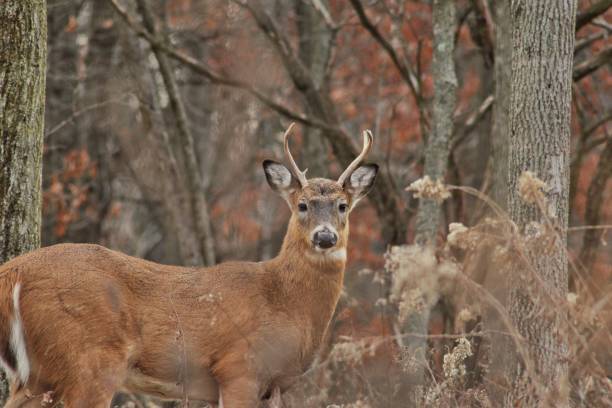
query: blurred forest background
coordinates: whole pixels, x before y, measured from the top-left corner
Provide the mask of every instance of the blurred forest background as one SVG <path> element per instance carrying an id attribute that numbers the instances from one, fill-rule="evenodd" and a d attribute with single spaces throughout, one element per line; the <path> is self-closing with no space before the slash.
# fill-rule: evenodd
<path id="1" fill-rule="evenodd" d="M 374 191 L 351 215 L 351 231 L 345 288 L 318 365 L 284 399 L 288 406 L 390 407 L 407 406 L 408 394 L 429 406 L 496 406 L 494 394 L 507 391 L 495 377 L 495 333 L 503 319 L 488 317 L 492 308 L 474 302 L 490 297 L 505 305 L 506 282 L 501 265 L 483 259 L 492 249 L 479 247 L 483 235 L 471 238 L 472 257 L 464 245 L 453 249 L 446 238 L 449 232 L 489 234 L 498 230 L 484 195 L 506 210 L 511 182 L 508 178 L 511 67 L 510 2 L 489 0 L 458 0 L 436 14 L 435 2 L 412 0 L 269 0 L 258 2 L 178 0 L 48 0 L 48 46 L 44 143 L 42 246 L 71 241 L 97 243 L 139 257 L 167 264 L 202 265 L 229 260 L 264 260 L 273 257 L 280 247 L 289 215 L 285 203 L 268 189 L 260 163 L 265 158 L 282 159 L 282 133 L 291 120 L 300 124 L 292 150 L 310 177 L 335 177 L 356 154 L 361 130 L 371 128 L 376 141 L 369 159 L 383 168 Z M 581 228 L 586 225 L 606 225 L 612 222 L 610 175 L 612 168 L 612 78 L 610 74 L 612 18 L 609 1 L 581 0 L 577 4 L 571 100 L 568 255 L 570 261 L 568 307 L 580 312 L 574 326 L 580 349 L 571 357 L 570 376 L 559 381 L 559 392 L 588 407 L 612 404 L 610 341 L 611 252 L 607 246 L 610 230 Z M 428 281 L 419 311 L 427 308 L 427 320 L 408 318 L 397 301 L 400 257 L 410 256 L 412 242 L 430 243 L 439 250 L 416 262 L 420 271 L 403 279 Z M 419 186 L 407 187 L 422 177 L 428 165 L 433 178 L 446 175 L 446 184 L 473 188 L 451 189 L 451 197 L 442 202 L 429 199 L 440 219 L 419 215 Z M 484 292 L 469 291 L 455 281 L 448 283 L 439 269 L 435 284 L 424 272 L 451 254 Z M 455 97 L 436 99 L 434 91 L 436 64 L 444 69 Z M 438 140 L 446 133 L 437 171 L 426 142 Z M 124 396 L 117 402 L 143 407 L 147 400 Z M 450 38 L 436 49 L 434 28 Z M 418 384 L 421 395 L 416 397 L 407 383 Z M 429 337 L 402 337 L 418 330 Z"/>

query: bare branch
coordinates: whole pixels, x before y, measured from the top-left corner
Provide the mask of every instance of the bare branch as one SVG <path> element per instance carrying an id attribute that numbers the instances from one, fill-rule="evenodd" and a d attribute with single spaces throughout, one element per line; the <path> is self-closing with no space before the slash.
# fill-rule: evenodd
<path id="1" fill-rule="evenodd" d="M 321 129 L 328 129 L 327 125 L 321 122 L 289 109 L 283 104 L 276 102 L 269 96 L 265 94 L 246 82 L 231 78 L 225 77 L 215 72 L 205 65 L 192 57 L 172 47 L 165 42 L 153 36 L 147 31 L 137 22 L 118 4 L 117 0 L 110 0 L 115 10 L 126 23 L 137 35 L 146 40 L 152 46 L 156 47 L 175 60 L 185 65 L 195 72 L 203 76 L 212 83 L 225 86 L 242 89 L 251 94 L 266 106 L 291 120 L 310 126 Z"/>
<path id="2" fill-rule="evenodd" d="M 357 14 L 362 25 L 383 48 L 387 53 L 398 70 L 410 88 L 419 106 L 423 101 L 418 81 L 416 76 L 410 67 L 402 61 L 393 47 L 384 37 L 367 16 L 360 0 L 350 0 L 351 3 Z"/>
<path id="3" fill-rule="evenodd" d="M 321 0 L 311 0 L 313 6 L 321 15 L 326 23 L 330 28 L 330 29 L 335 30 L 338 28 L 338 25 L 334 22 L 330 12 L 328 8 L 323 4 Z"/>
<path id="4" fill-rule="evenodd" d="M 576 54 L 589 46 L 594 42 L 606 37 L 607 33 L 603 31 L 598 31 L 586 37 L 576 40 L 574 52 Z"/>
<path id="5" fill-rule="evenodd" d="M 602 51 L 586 61 L 575 66 L 574 68 L 573 77 L 574 81 L 578 81 L 595 71 L 604 65 L 609 64 L 612 60 L 612 46 L 608 46 Z"/>
<path id="6" fill-rule="evenodd" d="M 464 123 L 460 128 L 460 132 L 454 136 L 451 140 L 452 146 L 451 151 L 455 149 L 459 145 L 460 145 L 483 118 L 489 110 L 490 110 L 494 103 L 494 95 L 490 94 L 481 103 L 467 118 Z"/>
<path id="7" fill-rule="evenodd" d="M 594 19 L 600 15 L 606 12 L 612 5 L 612 0 L 602 0 L 592 5 L 589 9 L 588 9 L 581 13 L 579 13 L 576 19 L 576 31 L 580 30 L 583 27 L 589 23 Z"/>
<path id="8" fill-rule="evenodd" d="M 587 138 L 593 133 L 601 126 L 612 120 L 612 111 L 608 111 L 606 114 L 597 120 L 593 123 L 586 127 L 584 132 Z"/>
<path id="9" fill-rule="evenodd" d="M 479 0 L 471 0 L 472 8 L 475 13 L 475 19 L 468 19 L 468 25 L 473 39 L 479 47 L 483 56 L 486 66 L 493 66 L 495 54 L 494 51 L 494 39 L 495 37 L 494 26 L 487 1 Z"/>
<path id="10" fill-rule="evenodd" d="M 599 159 L 599 163 L 596 172 L 588 189 L 587 195 L 585 217 L 585 225 L 597 226 L 600 223 L 601 209 L 604 199 L 604 195 L 606 183 L 612 175 L 612 138 L 608 138 L 606 146 Z M 578 258 L 588 273 L 592 269 L 596 256 L 596 252 L 599 246 L 601 232 L 593 228 L 585 231 L 582 248 Z"/>
<path id="11" fill-rule="evenodd" d="M 73 112 L 69 117 L 63 120 L 45 133 L 45 138 L 49 137 L 60 130 L 67 125 L 73 122 L 77 118 L 84 114 L 89 112 L 106 106 L 115 103 L 120 103 L 123 98 L 129 94 L 124 94 L 117 98 L 114 98 L 104 101 L 90 105 L 78 110 Z"/>

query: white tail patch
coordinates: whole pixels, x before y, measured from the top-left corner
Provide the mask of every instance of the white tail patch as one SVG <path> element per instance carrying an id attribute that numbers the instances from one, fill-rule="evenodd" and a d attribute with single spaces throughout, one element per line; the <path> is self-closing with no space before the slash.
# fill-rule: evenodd
<path id="1" fill-rule="evenodd" d="M 13 317 L 11 327 L 10 346 L 15 356 L 17 373 L 19 379 L 22 384 L 26 384 L 30 371 L 30 365 L 27 355 L 24 335 L 22 321 L 20 313 L 19 302 L 21 284 L 17 283 L 13 290 Z"/>

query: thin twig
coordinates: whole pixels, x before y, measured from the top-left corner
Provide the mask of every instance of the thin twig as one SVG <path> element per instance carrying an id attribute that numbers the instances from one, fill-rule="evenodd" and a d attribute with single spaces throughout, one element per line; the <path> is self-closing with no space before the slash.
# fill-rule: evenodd
<path id="1" fill-rule="evenodd" d="M 127 93 L 115 98 L 111 99 L 90 105 L 72 113 L 69 117 L 63 120 L 47 132 L 45 134 L 45 138 L 49 137 L 60 130 L 67 125 L 73 122 L 77 118 L 88 112 L 101 108 L 114 103 L 119 103 L 127 95 L 131 94 Z"/>

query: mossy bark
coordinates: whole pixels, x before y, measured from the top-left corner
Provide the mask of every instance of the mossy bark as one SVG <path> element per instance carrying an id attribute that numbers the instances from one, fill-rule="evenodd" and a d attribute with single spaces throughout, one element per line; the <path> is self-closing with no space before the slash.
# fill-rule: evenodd
<path id="1" fill-rule="evenodd" d="M 0 263 L 37 248 L 40 244 L 42 157 L 44 126 L 46 59 L 47 54 L 46 43 L 47 22 L 46 17 L 46 2 L 42 0 L 5 1 L 0 8 Z M 2 394 L 0 400 L 5 398 L 6 383 L 2 381 Z"/>

